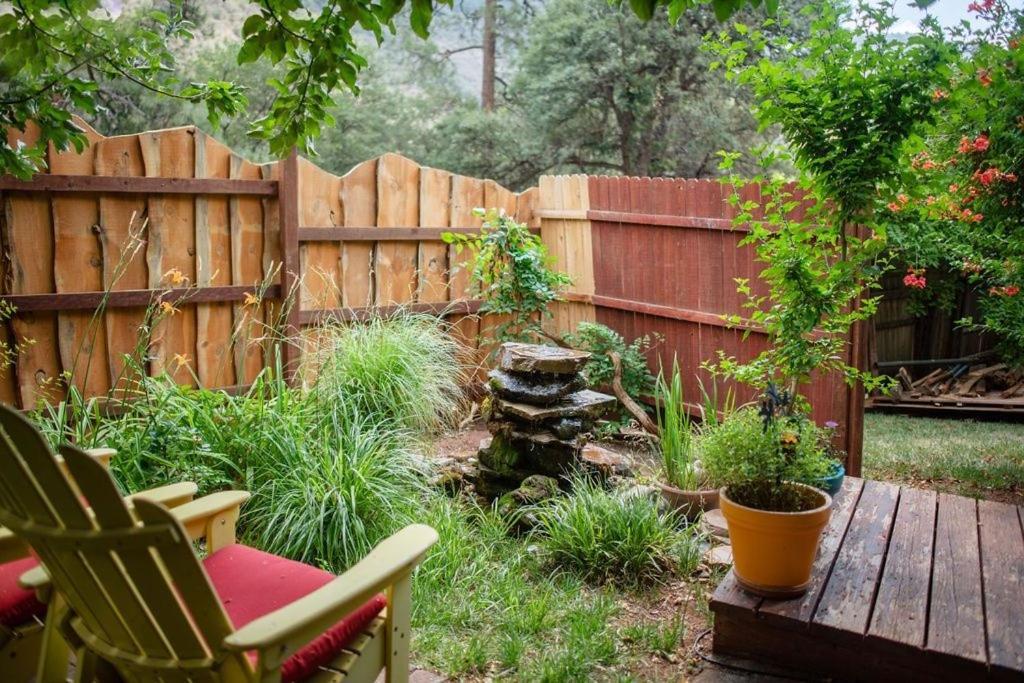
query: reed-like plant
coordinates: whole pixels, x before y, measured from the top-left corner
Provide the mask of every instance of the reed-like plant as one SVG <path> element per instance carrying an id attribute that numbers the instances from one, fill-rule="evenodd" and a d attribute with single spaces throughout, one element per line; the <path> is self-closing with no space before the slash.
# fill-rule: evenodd
<path id="1" fill-rule="evenodd" d="M 664 372 L 660 373 L 657 381 L 655 393 L 658 422 L 660 437 L 659 445 L 661 457 L 662 474 L 666 483 L 681 490 L 695 490 L 702 484 L 700 474 L 695 465 L 692 428 L 689 408 L 684 399 L 684 390 L 678 361 L 674 359 L 671 377 L 666 380 Z"/>

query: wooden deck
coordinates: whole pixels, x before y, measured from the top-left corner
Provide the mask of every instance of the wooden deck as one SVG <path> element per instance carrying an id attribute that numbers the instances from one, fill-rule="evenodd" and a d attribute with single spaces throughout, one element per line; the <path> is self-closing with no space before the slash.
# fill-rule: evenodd
<path id="1" fill-rule="evenodd" d="M 930 680 L 1024 680 L 1024 510 L 1015 506 L 847 477 L 834 505 L 833 514 L 821 542 L 810 589 L 803 598 L 787 601 L 762 600 L 741 591 L 730 572 L 715 591 L 711 606 L 715 615 L 714 652 L 768 661 L 841 680 L 925 679 Z"/>

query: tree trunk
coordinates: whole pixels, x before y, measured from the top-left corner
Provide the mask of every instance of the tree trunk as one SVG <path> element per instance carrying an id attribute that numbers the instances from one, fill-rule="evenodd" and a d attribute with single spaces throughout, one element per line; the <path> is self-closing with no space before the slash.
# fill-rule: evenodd
<path id="1" fill-rule="evenodd" d="M 484 13 L 483 40 L 483 60 L 481 98 L 481 108 L 488 113 L 494 110 L 495 102 L 495 73 L 496 41 L 495 26 L 497 10 L 497 0 L 485 0 Z"/>

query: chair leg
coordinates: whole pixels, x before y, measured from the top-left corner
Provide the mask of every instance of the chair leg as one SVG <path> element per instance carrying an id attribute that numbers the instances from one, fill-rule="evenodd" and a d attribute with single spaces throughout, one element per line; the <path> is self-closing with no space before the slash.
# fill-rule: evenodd
<path id="1" fill-rule="evenodd" d="M 35 680 L 36 671 L 43 634 L 40 626 L 33 624 L 21 627 L 13 631 L 5 631 L 0 637 L 0 666 L 3 670 L 3 680 L 15 683 L 23 683 Z"/>
<path id="2" fill-rule="evenodd" d="M 411 634 L 411 576 L 407 575 L 394 583 L 389 591 L 386 625 L 385 679 L 386 683 L 407 683 L 409 676 L 409 641 Z"/>
<path id="3" fill-rule="evenodd" d="M 63 636 L 60 627 L 66 608 L 60 596 L 54 595 L 50 602 L 43 630 L 38 661 L 37 680 L 41 683 L 61 683 L 67 680 L 67 676 L 71 650 Z"/>

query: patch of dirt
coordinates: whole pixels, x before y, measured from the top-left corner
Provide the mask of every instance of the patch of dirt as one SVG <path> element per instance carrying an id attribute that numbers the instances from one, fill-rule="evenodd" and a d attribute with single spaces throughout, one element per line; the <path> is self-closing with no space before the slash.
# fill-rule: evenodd
<path id="1" fill-rule="evenodd" d="M 441 458 L 453 458 L 457 460 L 464 460 L 476 455 L 481 441 L 490 435 L 482 421 L 478 421 L 471 424 L 465 429 L 458 432 L 446 435 L 436 440 L 425 454 L 432 457 Z"/>
<path id="2" fill-rule="evenodd" d="M 636 643 L 634 653 L 626 659 L 624 671 L 628 676 L 645 681 L 675 681 L 686 680 L 703 670 L 708 665 L 696 652 L 698 638 L 701 653 L 710 651 L 710 635 L 700 638 L 712 625 L 707 602 L 723 572 L 702 570 L 697 577 L 675 579 L 659 588 L 650 590 L 643 594 L 622 593 L 618 600 L 620 610 L 613 622 L 613 627 L 619 630 L 632 625 L 656 622 L 662 628 L 668 628 L 675 619 L 681 619 L 684 625 L 684 633 L 676 650 L 668 654 L 651 653 L 642 643 Z"/>

